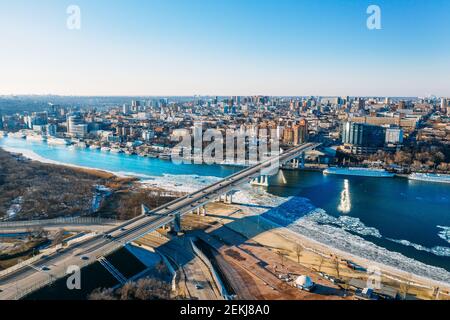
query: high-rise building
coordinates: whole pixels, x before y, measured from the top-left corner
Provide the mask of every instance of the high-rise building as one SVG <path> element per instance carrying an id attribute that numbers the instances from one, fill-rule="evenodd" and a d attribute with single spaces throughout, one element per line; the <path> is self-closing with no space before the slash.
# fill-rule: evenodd
<path id="1" fill-rule="evenodd" d="M 131 109 L 134 113 L 135 112 L 139 111 L 139 107 L 141 106 L 140 101 L 134 100 L 133 100 L 131 104 Z"/>
<path id="2" fill-rule="evenodd" d="M 292 128 L 288 127 L 283 129 L 283 143 L 286 144 L 292 144 L 294 139 L 294 133 Z"/>
<path id="3" fill-rule="evenodd" d="M 447 99 L 445 98 L 441 98 L 441 105 L 440 110 L 445 113 L 447 108 Z"/>
<path id="4" fill-rule="evenodd" d="M 361 98 L 359 98 L 358 101 L 358 110 L 364 110 L 365 108 L 365 99 Z"/>
<path id="5" fill-rule="evenodd" d="M 144 130 L 142 133 L 142 138 L 144 141 L 148 141 L 154 138 L 155 135 L 153 130 Z"/>
<path id="6" fill-rule="evenodd" d="M 403 130 L 400 128 L 386 128 L 386 130 L 385 143 L 389 145 L 401 145 L 403 142 Z"/>
<path id="7" fill-rule="evenodd" d="M 67 131 L 70 136 L 80 138 L 86 136 L 88 132 L 88 124 L 85 123 L 83 117 L 80 113 L 76 112 L 78 113 L 73 113 L 67 117 Z"/>
<path id="8" fill-rule="evenodd" d="M 301 119 L 299 123 L 299 124 L 293 126 L 293 145 L 297 146 L 306 142 L 307 142 L 308 138 L 308 124 L 306 120 L 307 119 Z"/>
<path id="9" fill-rule="evenodd" d="M 48 124 L 46 127 L 47 136 L 48 135 L 54 137 L 56 136 L 57 132 L 57 126 L 54 124 Z"/>
<path id="10" fill-rule="evenodd" d="M 128 115 L 130 111 L 130 107 L 126 104 L 123 104 L 122 108 L 122 112 L 124 115 Z"/>
<path id="11" fill-rule="evenodd" d="M 31 114 L 33 115 L 25 116 L 24 119 L 25 123 L 29 129 L 33 129 L 34 126 L 44 126 L 48 124 L 48 116 L 47 112 L 35 112 Z"/>
<path id="12" fill-rule="evenodd" d="M 385 128 L 380 126 L 376 126 L 360 123 L 347 122 L 343 124 L 342 131 L 342 143 L 349 147 L 350 151 L 355 154 L 367 154 L 374 153 L 380 149 L 384 147 L 385 142 L 386 138 Z"/>

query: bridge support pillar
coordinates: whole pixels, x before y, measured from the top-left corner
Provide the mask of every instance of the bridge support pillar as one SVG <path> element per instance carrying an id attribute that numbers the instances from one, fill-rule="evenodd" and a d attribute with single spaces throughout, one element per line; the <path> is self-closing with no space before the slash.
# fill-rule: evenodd
<path id="1" fill-rule="evenodd" d="M 305 168 L 306 156 L 305 152 L 304 151 L 301 155 L 301 168 Z"/>
<path id="2" fill-rule="evenodd" d="M 233 196 L 232 193 L 226 193 L 224 196 L 224 203 L 228 204 L 232 204 L 233 200 Z"/>
<path id="3" fill-rule="evenodd" d="M 206 216 L 207 215 L 207 211 L 205 206 L 202 206 L 201 209 L 201 214 L 202 216 Z"/>
<path id="4" fill-rule="evenodd" d="M 259 186 L 263 186 L 268 187 L 269 185 L 269 177 L 267 175 L 263 175 L 261 176 L 256 178 L 251 181 L 251 185 Z"/>
<path id="5" fill-rule="evenodd" d="M 181 232 L 182 228 L 181 227 L 181 216 L 178 212 L 174 217 L 175 218 L 171 226 L 173 232 L 177 233 Z"/>

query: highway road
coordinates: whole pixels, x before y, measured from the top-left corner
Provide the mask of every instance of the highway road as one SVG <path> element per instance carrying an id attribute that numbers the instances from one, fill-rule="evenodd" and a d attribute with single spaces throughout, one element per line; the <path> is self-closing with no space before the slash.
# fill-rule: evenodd
<path id="1" fill-rule="evenodd" d="M 221 195 L 263 174 L 269 174 L 264 171 L 276 165 L 276 169 L 280 165 L 300 156 L 304 152 L 314 149 L 318 144 L 307 143 L 292 149 L 276 157 L 272 158 L 252 167 L 247 168 L 215 183 L 188 195 L 182 197 L 153 210 L 147 215 L 142 215 L 111 229 L 104 233 L 43 258 L 32 266 L 26 266 L 0 279 L 0 299 L 10 300 L 20 298 L 24 292 L 35 290 L 50 279 L 63 277 L 68 267 L 74 265 L 81 267 L 96 260 L 101 257 L 149 233 L 173 222 L 176 214 L 181 216 L 215 200 Z"/>
<path id="2" fill-rule="evenodd" d="M 178 267 L 182 273 L 179 278 L 178 287 L 180 291 L 185 293 L 187 299 L 210 300 L 222 300 L 221 294 L 217 288 L 211 273 L 206 264 L 194 253 L 191 245 L 187 238 L 182 238 L 170 239 L 152 234 L 148 234 L 135 242 L 141 244 L 155 248 L 159 253 L 163 254 L 174 262 Z"/>

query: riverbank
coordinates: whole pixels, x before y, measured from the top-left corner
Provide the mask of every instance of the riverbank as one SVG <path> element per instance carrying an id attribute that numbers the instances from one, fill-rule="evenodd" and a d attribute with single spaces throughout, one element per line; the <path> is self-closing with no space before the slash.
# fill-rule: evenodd
<path id="1" fill-rule="evenodd" d="M 207 217 L 196 216 L 190 219 L 190 223 L 214 225 L 217 230 L 219 224 L 270 250 L 275 255 L 282 253 L 284 257 L 309 269 L 310 276 L 316 278 L 319 273 L 330 275 L 348 283 L 353 279 L 366 284 L 369 278 L 374 276 L 375 272 L 378 272 L 382 286 L 391 290 L 396 291 L 401 295 L 407 294 L 409 298 L 432 299 L 435 287 L 440 287 L 441 298 L 450 300 L 450 283 L 435 280 L 419 276 L 351 254 L 323 244 L 294 232 L 271 221 L 256 213 L 244 205 L 234 204 L 230 205 L 219 203 L 214 203 L 207 206 L 208 213 Z M 359 268 L 350 268 L 348 262 Z M 221 233 L 225 232 L 222 227 Z M 276 264 L 281 262 L 277 259 Z M 241 244 L 234 244 L 239 247 Z"/>
<path id="2" fill-rule="evenodd" d="M 8 152 L 0 147 L 0 166 L 2 170 L 2 182 L 0 186 L 0 221 L 52 219 L 62 217 L 89 216 L 98 212 L 105 198 L 118 191 L 129 188 L 136 179 L 128 177 L 118 177 L 114 174 L 88 168 L 68 166 L 52 161 L 48 161 L 36 155 L 18 150 L 7 148 Z"/>
<path id="3" fill-rule="evenodd" d="M 71 164 L 61 162 L 52 160 L 45 158 L 30 150 L 16 148 L 4 146 L 1 146 L 0 149 L 2 149 L 9 153 L 22 155 L 23 157 L 33 161 L 37 161 L 44 164 L 48 164 L 61 166 L 73 168 L 88 173 L 92 173 L 97 175 L 106 177 L 110 177 L 114 176 L 120 178 L 130 178 L 130 175 L 123 174 L 106 170 L 102 170 L 95 168 L 88 167 Z"/>
<path id="4" fill-rule="evenodd" d="M 349 252 L 355 256 L 366 257 L 368 261 L 378 261 L 381 265 L 392 266 L 400 266 L 408 273 L 421 274 L 440 279 L 450 279 L 447 272 L 441 268 L 430 266 L 407 257 L 399 253 L 396 247 L 393 252 L 360 237 L 365 235 L 380 237 L 380 231 L 374 228 L 366 226 L 355 216 L 342 216 L 338 219 L 320 208 L 313 207 L 305 199 L 300 197 L 299 194 L 311 199 L 312 194 L 307 192 L 309 185 L 321 188 L 325 187 L 326 183 L 333 181 L 333 185 L 339 188 L 344 179 L 330 177 L 324 180 L 323 176 L 315 174 L 315 179 L 306 184 L 307 189 L 303 189 L 290 195 L 292 186 L 282 187 L 279 197 L 262 188 L 253 188 L 247 185 L 240 186 L 240 190 L 234 197 L 237 202 L 261 214 L 269 212 L 270 221 L 281 220 L 276 215 L 284 217 L 289 216 L 288 222 L 282 224 L 285 228 L 308 239 L 313 239 L 319 243 L 344 252 Z M 205 176 L 212 171 L 210 167 L 196 166 L 197 175 L 193 173 L 192 166 L 175 167 L 176 174 L 160 173 L 156 175 L 151 171 L 157 171 L 150 168 L 147 175 L 143 177 L 142 183 L 152 188 L 156 187 L 166 190 L 184 192 L 191 192 L 219 180 L 217 176 Z M 363 180 L 354 178 L 355 184 L 362 183 L 365 189 L 376 190 L 377 179 Z M 355 200 L 364 202 L 370 200 L 361 195 L 357 198 L 353 194 L 352 201 L 353 208 L 357 204 Z M 398 244 L 398 248 L 415 250 L 410 246 Z M 136 159 L 123 156 L 123 161 L 127 163 Z M 419 205 L 421 201 L 414 196 L 410 201 L 415 201 Z M 428 234 L 430 238 L 436 235 L 432 229 Z M 304 180 L 310 175 L 302 175 L 299 179 Z M 410 239 L 405 237 L 394 238 L 389 234 L 387 235 L 394 239 Z M 297 186 L 300 180 L 296 179 L 292 182 Z M 321 207 L 321 203 L 317 198 L 315 202 Z M 354 193 L 352 182 L 349 189 Z M 387 182 L 383 181 L 383 185 L 396 182 Z M 446 200 L 436 199 L 444 204 Z M 140 178 L 143 174 L 134 174 Z M 159 165 L 159 161 L 155 161 L 155 165 Z M 370 198 L 374 198 L 372 190 Z M 367 204 L 363 203 L 363 207 L 367 208 Z M 425 248 L 428 252 L 433 248 Z M 377 210 L 383 210 L 376 205 Z M 423 229 L 423 222 L 419 228 Z M 166 172 L 164 168 L 159 171 Z M 441 221 L 439 225 L 445 226 Z M 111 159 L 116 159 L 115 154 Z M 134 175 L 130 170 L 129 175 Z M 272 179 L 277 181 L 277 176 Z M 391 241 L 385 237 L 386 241 Z"/>

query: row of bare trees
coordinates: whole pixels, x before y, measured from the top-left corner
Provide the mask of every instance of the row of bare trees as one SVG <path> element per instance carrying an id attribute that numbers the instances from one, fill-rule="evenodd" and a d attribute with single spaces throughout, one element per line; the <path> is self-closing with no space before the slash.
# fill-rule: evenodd
<path id="1" fill-rule="evenodd" d="M 144 278 L 134 282 L 128 282 L 120 288 L 116 290 L 110 289 L 95 289 L 88 297 L 89 300 L 170 300 L 171 287 L 169 283 L 153 278 Z"/>

